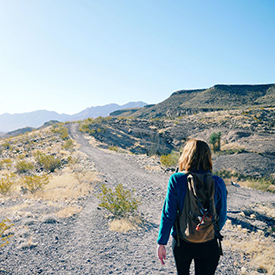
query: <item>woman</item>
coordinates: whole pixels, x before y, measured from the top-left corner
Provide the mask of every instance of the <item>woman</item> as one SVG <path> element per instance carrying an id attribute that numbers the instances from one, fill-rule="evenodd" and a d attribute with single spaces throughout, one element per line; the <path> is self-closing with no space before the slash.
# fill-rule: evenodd
<path id="1" fill-rule="evenodd" d="M 189 274 L 190 265 L 192 260 L 194 259 L 195 265 L 195 275 L 207 275 L 214 274 L 220 257 L 220 250 L 216 239 L 202 243 L 194 243 L 188 242 L 182 239 L 179 239 L 180 244 L 177 244 L 177 234 L 175 226 L 174 226 L 177 215 L 177 208 L 182 212 L 187 188 L 187 172 L 200 173 L 212 172 L 212 165 L 211 152 L 206 142 L 200 140 L 192 139 L 187 142 L 185 146 L 182 154 L 179 159 L 178 168 L 179 166 L 179 172 L 172 175 L 169 180 L 166 196 L 163 207 L 159 232 L 157 243 L 158 243 L 158 258 L 163 265 L 166 258 L 166 252 L 165 245 L 167 244 L 171 230 L 172 228 L 172 237 L 173 235 L 172 247 L 178 274 L 182 275 Z M 226 209 L 226 188 L 223 180 L 217 176 L 212 175 L 215 181 L 215 191 L 214 200 L 218 217 L 219 217 L 218 222 L 219 229 L 221 230 L 225 223 L 227 210 Z"/>

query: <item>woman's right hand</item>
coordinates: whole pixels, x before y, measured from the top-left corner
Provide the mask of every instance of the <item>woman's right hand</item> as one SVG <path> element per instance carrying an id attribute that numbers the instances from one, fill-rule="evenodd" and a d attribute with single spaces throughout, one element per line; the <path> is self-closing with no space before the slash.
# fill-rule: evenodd
<path id="1" fill-rule="evenodd" d="M 164 262 L 165 259 L 166 261 L 166 249 L 164 245 L 159 244 L 158 247 L 158 257 L 162 265 L 166 264 Z"/>

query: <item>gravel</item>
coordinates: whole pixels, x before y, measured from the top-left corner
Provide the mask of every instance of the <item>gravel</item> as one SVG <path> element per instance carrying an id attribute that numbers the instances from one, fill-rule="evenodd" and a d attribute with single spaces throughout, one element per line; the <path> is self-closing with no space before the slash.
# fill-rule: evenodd
<path id="1" fill-rule="evenodd" d="M 144 156 L 131 155 L 104 151 L 90 146 L 87 140 L 76 131 L 76 126 L 72 125 L 71 134 L 81 145 L 80 150 L 87 154 L 95 164 L 95 168 L 101 175 L 101 182 L 106 183 L 109 187 L 113 187 L 120 183 L 127 189 L 136 189 L 137 196 L 141 198 L 142 205 L 138 208 L 145 221 L 142 227 L 138 230 L 134 230 L 124 233 L 110 231 L 108 225 L 107 211 L 97 206 L 99 202 L 94 193 L 80 202 L 83 208 L 81 212 L 69 218 L 57 219 L 50 215 L 45 218 L 41 219 L 38 213 L 27 218 L 16 217 L 12 220 L 19 229 L 11 239 L 10 243 L 0 249 L 0 274 L 67 274 L 156 274 L 176 274 L 176 271 L 171 249 L 171 237 L 167 249 L 167 260 L 165 266 L 161 266 L 156 255 L 156 242 L 162 206 L 170 173 L 145 169 L 145 164 L 154 165 L 153 160 Z M 233 220 L 242 207 L 248 207 L 253 203 L 270 202 L 275 203 L 273 194 L 266 193 L 232 186 L 228 186 L 228 204 L 229 218 Z M 232 252 L 229 248 L 225 247 L 216 274 L 241 274 L 243 265 L 239 263 L 240 255 Z M 223 233 L 226 239 L 230 237 L 231 232 L 226 227 Z M 33 202 L 33 212 L 44 202 Z M 95 188 L 95 193 L 99 192 L 99 183 Z M 7 201 L 1 204 L 12 204 Z"/>

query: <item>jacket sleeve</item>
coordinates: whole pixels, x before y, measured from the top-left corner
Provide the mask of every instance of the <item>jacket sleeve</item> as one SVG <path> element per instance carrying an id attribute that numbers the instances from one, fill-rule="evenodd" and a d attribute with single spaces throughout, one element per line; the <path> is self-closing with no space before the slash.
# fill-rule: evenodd
<path id="1" fill-rule="evenodd" d="M 215 196 L 216 210 L 217 213 L 219 217 L 218 221 L 219 227 L 219 228 L 221 231 L 227 219 L 227 192 L 226 187 L 224 181 L 220 177 L 214 176 L 216 184 Z"/>
<path id="2" fill-rule="evenodd" d="M 163 205 L 160 224 L 158 239 L 157 238 L 157 243 L 160 244 L 166 245 L 168 241 L 170 235 L 171 229 L 175 222 L 177 214 L 177 199 L 176 184 L 176 180 L 174 175 L 172 175 L 169 180 L 167 190 L 166 197 Z"/>

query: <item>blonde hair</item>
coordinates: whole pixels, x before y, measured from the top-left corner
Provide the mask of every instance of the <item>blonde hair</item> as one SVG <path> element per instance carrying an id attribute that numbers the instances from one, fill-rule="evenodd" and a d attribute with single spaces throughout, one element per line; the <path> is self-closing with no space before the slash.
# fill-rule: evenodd
<path id="1" fill-rule="evenodd" d="M 188 140 L 179 159 L 178 165 L 179 167 L 179 171 L 184 171 L 197 170 L 202 169 L 206 171 L 212 171 L 212 161 L 211 152 L 209 147 L 205 141 L 194 139 Z"/>

